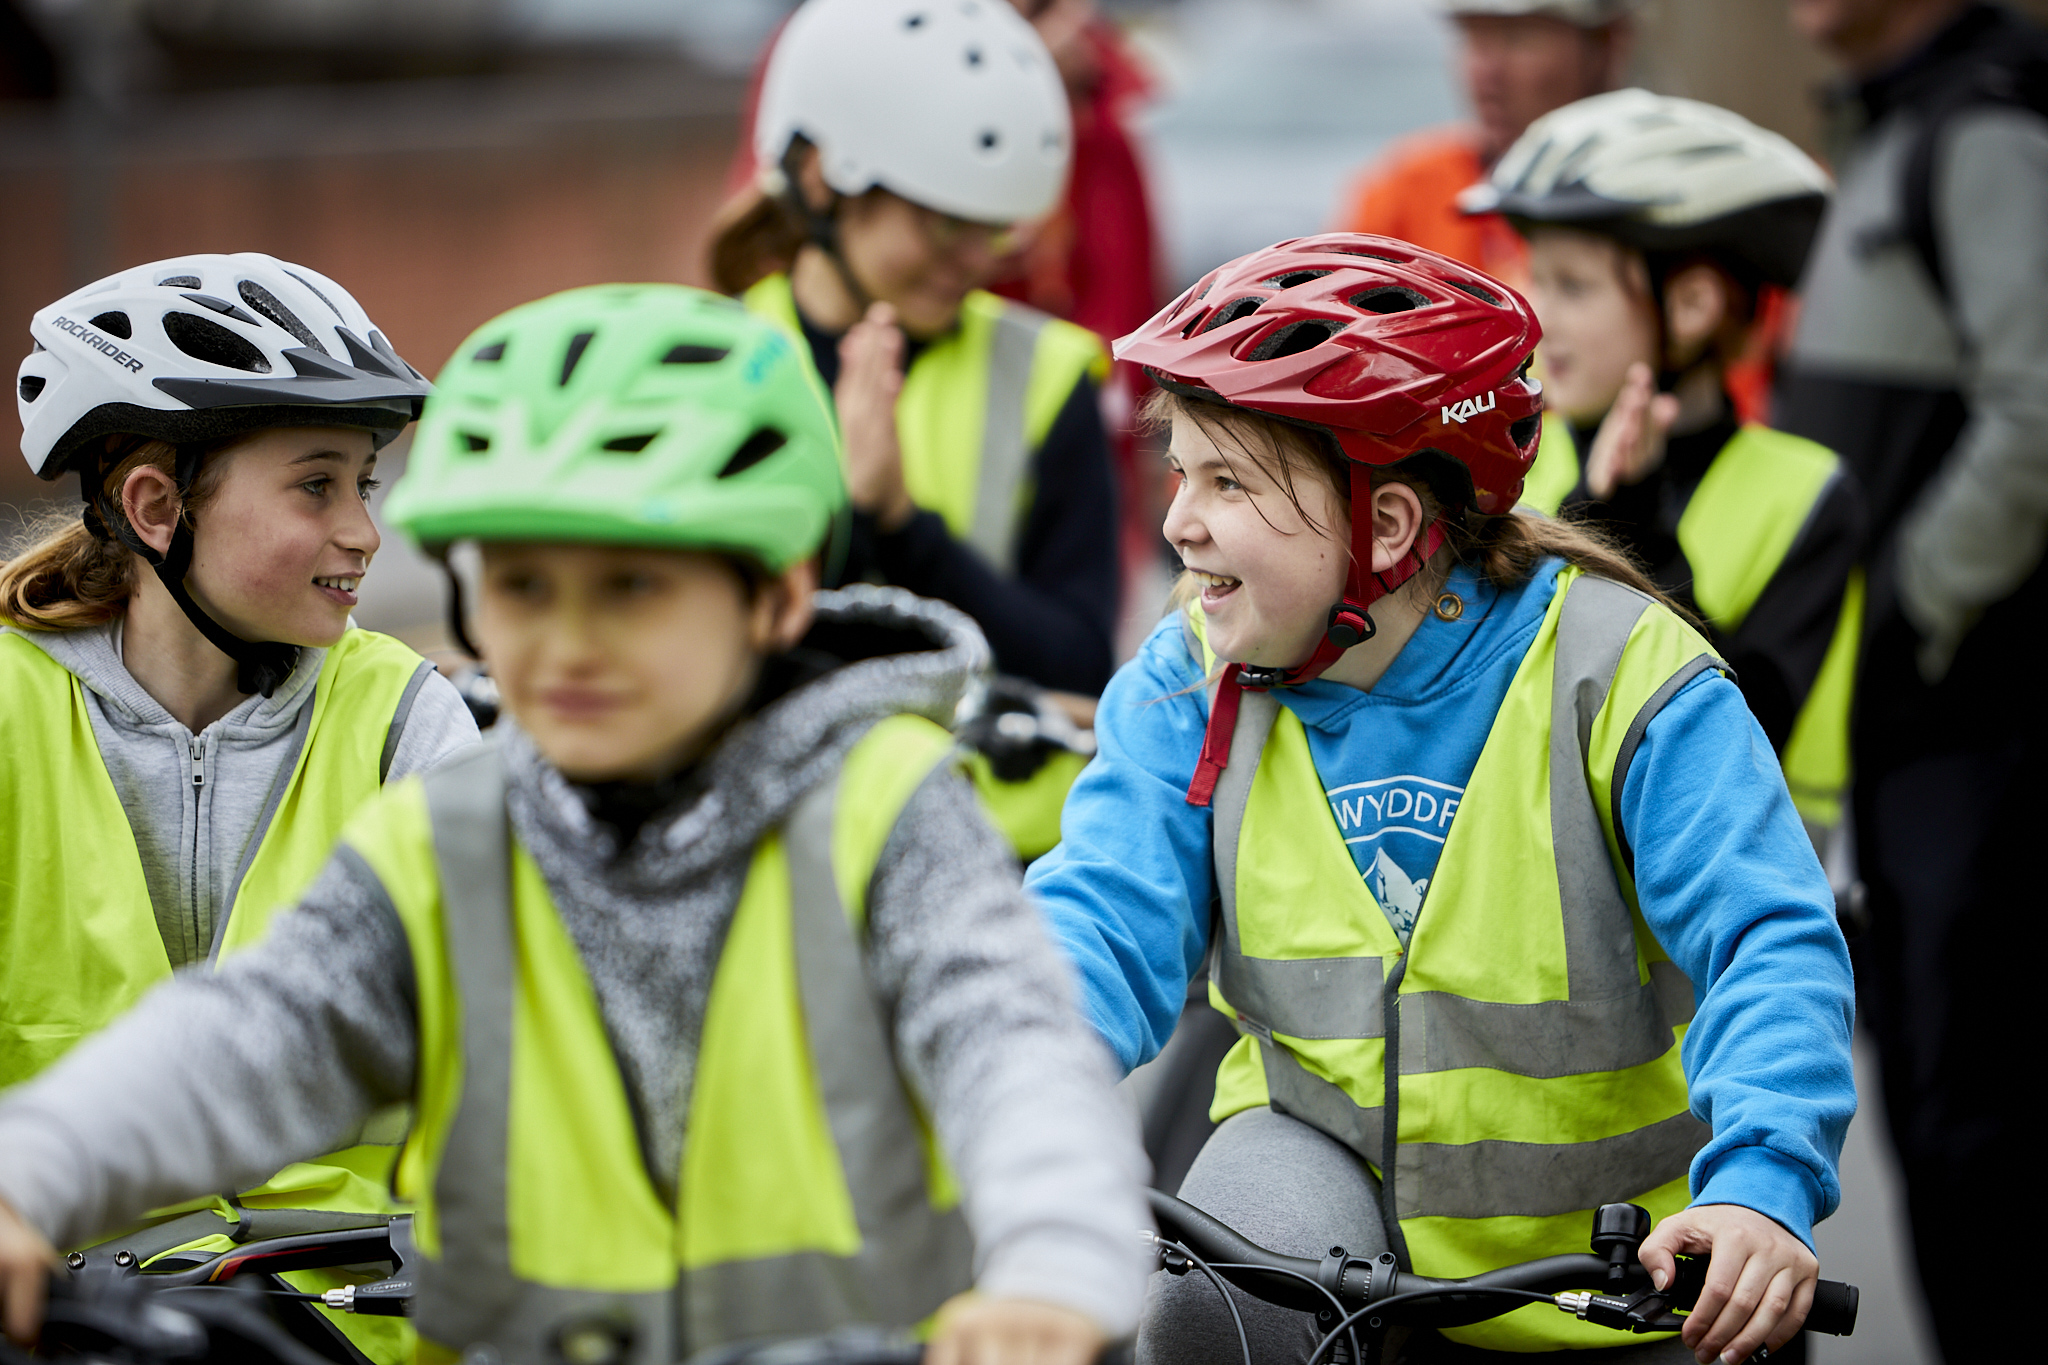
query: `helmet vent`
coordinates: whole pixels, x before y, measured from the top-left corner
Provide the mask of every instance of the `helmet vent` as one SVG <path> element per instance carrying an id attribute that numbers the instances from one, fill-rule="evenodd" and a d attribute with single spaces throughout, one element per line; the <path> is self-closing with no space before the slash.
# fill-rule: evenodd
<path id="1" fill-rule="evenodd" d="M 1408 311 L 1425 306 L 1430 302 L 1427 297 L 1414 290 L 1398 286 L 1380 286 L 1352 296 L 1349 301 L 1352 306 L 1366 312 L 1385 315 Z"/>
<path id="2" fill-rule="evenodd" d="M 1394 264 L 1412 264 L 1408 259 L 1378 251 L 1342 246 L 1333 246 L 1326 249 L 1336 253 L 1367 258 Z"/>
<path id="3" fill-rule="evenodd" d="M 903 22 L 903 27 L 907 30 L 916 30 L 922 27 L 926 21 L 926 16 L 920 12 L 906 17 Z"/>
<path id="4" fill-rule="evenodd" d="M 761 462 L 787 443 L 787 437 L 780 432 L 767 427 L 756 430 L 732 455 L 717 475 L 721 479 L 733 477 Z"/>
<path id="5" fill-rule="evenodd" d="M 1250 361 L 1265 361 L 1299 354 L 1315 348 L 1343 329 L 1344 324 L 1324 319 L 1308 319 L 1289 324 L 1275 330 L 1262 340 L 1246 359 Z"/>
<path id="6" fill-rule="evenodd" d="M 182 289 L 199 289 L 202 284 L 200 277 L 193 275 L 174 275 L 158 281 L 158 286 Z"/>
<path id="7" fill-rule="evenodd" d="M 1445 280 L 1447 284 L 1490 305 L 1501 306 L 1503 301 L 1497 294 L 1475 283 L 1455 280 Z"/>
<path id="8" fill-rule="evenodd" d="M 578 332 L 571 337 L 566 351 L 558 385 L 566 387 L 589 344 L 594 339 L 594 332 Z"/>
<path id="9" fill-rule="evenodd" d="M 176 348 L 195 359 L 250 373 L 270 373 L 271 365 L 260 349 L 247 340 L 211 320 L 181 311 L 165 313 L 162 320 L 165 333 Z"/>
<path id="10" fill-rule="evenodd" d="M 333 312 L 338 320 L 346 323 L 347 319 L 333 303 L 320 289 L 298 272 L 287 270 L 286 273 L 303 285 L 317 298 Z"/>
<path id="11" fill-rule="evenodd" d="M 1513 422 L 1509 428 L 1510 439 L 1519 450 L 1527 446 L 1537 437 L 1541 421 L 1540 415 L 1533 414 Z"/>
<path id="12" fill-rule="evenodd" d="M 1263 280 L 1259 282 L 1263 286 L 1283 290 L 1292 288 L 1326 276 L 1334 272 L 1327 269 L 1313 269 L 1286 272 Z"/>
<path id="13" fill-rule="evenodd" d="M 91 325 L 104 333 L 124 339 L 130 339 L 132 335 L 132 327 L 130 319 L 125 312 L 111 311 L 99 314 L 91 320 Z"/>
<path id="14" fill-rule="evenodd" d="M 982 64 L 983 54 L 979 48 L 970 47 L 965 50 L 964 55 L 965 64 L 971 68 L 977 68 Z"/>
<path id="15" fill-rule="evenodd" d="M 255 311 L 290 333 L 304 345 L 325 354 L 330 354 L 301 319 L 259 283 L 244 279 L 237 284 L 237 294 Z"/>
<path id="16" fill-rule="evenodd" d="M 466 450 L 471 453 L 476 453 L 487 451 L 491 444 L 490 439 L 486 436 L 466 432 L 461 434 Z"/>
<path id="17" fill-rule="evenodd" d="M 29 375 L 20 377 L 18 384 L 18 391 L 23 402 L 32 402 L 39 397 L 46 385 L 46 379 L 41 376 Z"/>
<path id="18" fill-rule="evenodd" d="M 1232 300 L 1222 305 L 1211 314 L 1199 331 L 1205 332 L 1238 320 L 1256 311 L 1265 300 L 1258 296 L 1248 296 Z"/>
<path id="19" fill-rule="evenodd" d="M 699 364 L 715 363 L 724 359 L 731 352 L 726 348 L 685 343 L 674 346 L 662 358 L 661 363 L 666 365 Z"/>
<path id="20" fill-rule="evenodd" d="M 659 436 L 660 431 L 617 437 L 603 443 L 602 448 L 607 451 L 623 453 L 638 453 Z"/>
<path id="21" fill-rule="evenodd" d="M 473 362 L 489 363 L 501 361 L 505 355 L 506 343 L 501 341 L 478 348 L 473 352 L 471 358 Z"/>
<path id="22" fill-rule="evenodd" d="M 983 151 L 994 151 L 1000 143 L 1000 137 L 997 131 L 993 129 L 986 129 L 979 135 L 978 144 Z"/>

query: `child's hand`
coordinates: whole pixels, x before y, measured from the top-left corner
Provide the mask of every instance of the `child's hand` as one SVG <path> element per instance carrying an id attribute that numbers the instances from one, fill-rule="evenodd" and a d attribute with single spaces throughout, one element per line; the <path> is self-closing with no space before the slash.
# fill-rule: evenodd
<path id="1" fill-rule="evenodd" d="M 895 410 L 902 383 L 904 340 L 891 305 L 876 302 L 839 342 L 841 371 L 833 392 L 844 441 L 849 498 L 855 509 L 876 516 L 884 532 L 898 530 L 916 510 L 904 485 Z"/>
<path id="2" fill-rule="evenodd" d="M 0 1323 L 8 1337 L 24 1347 L 33 1344 L 39 1332 L 43 1315 L 49 1273 L 60 1264 L 56 1252 L 37 1231 L 22 1220 L 4 1201 L 0 1201 Z"/>
<path id="3" fill-rule="evenodd" d="M 1670 1283 L 1676 1269 L 1674 1254 L 1712 1253 L 1705 1286 L 1680 1335 L 1702 1365 L 1717 1359 L 1736 1365 L 1767 1344 L 1774 1353 L 1795 1337 L 1811 1307 L 1819 1266 L 1811 1250 L 1769 1217 L 1738 1205 L 1705 1205 L 1689 1208 L 1660 1222 L 1640 1250 L 1640 1259 L 1659 1289 Z"/>
<path id="4" fill-rule="evenodd" d="M 1586 461 L 1586 484 L 1594 497 L 1603 501 L 1611 497 L 1618 487 L 1639 482 L 1663 463 L 1667 436 L 1680 407 L 1676 396 L 1656 393 L 1650 366 L 1639 362 L 1629 367 L 1623 388 L 1601 424 Z"/>
<path id="5" fill-rule="evenodd" d="M 986 1298 L 969 1293 L 956 1296 L 941 1308 L 925 1357 L 925 1365 L 1090 1365 L 1107 1344 L 1106 1335 L 1087 1317 L 1068 1309 L 1022 1299 Z"/>

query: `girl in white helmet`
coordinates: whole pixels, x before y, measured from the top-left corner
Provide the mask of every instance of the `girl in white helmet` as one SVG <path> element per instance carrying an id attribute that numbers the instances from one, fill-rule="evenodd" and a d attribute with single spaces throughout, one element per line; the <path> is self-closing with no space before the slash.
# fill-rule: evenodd
<path id="1" fill-rule="evenodd" d="M 856 524 L 847 576 L 880 579 L 961 606 L 987 633 L 1000 672 L 1092 699 L 1111 675 L 1118 584 L 1113 482 L 1096 392 L 1109 360 L 1094 333 L 978 289 L 1009 249 L 1013 227 L 1054 207 L 1070 165 L 1069 103 L 1053 60 L 1035 31 L 1003 0 L 925 5 L 809 0 L 781 31 L 764 75 L 753 147 L 761 179 L 729 212 L 710 252 L 715 283 L 799 336 L 837 400 Z M 1057 808 L 1079 760 L 1044 769 L 1037 798 L 1004 802 L 1018 817 L 1003 820 L 1022 854 L 1042 852 L 1057 840 Z"/>
<path id="2" fill-rule="evenodd" d="M 1718 107 L 1632 88 L 1575 102 L 1537 120 L 1466 200 L 1469 208 L 1501 211 L 1530 242 L 1533 304 L 1546 331 L 1542 354 L 1549 413 L 1524 505 L 1607 524 L 1650 570 L 1655 581 L 1705 620 L 1783 763 L 1793 797 L 1817 842 L 1840 821 L 1861 581 L 1850 573 L 1862 518 L 1860 495 L 1833 452 L 1804 439 L 1739 420 L 1726 372 L 1749 345 L 1763 289 L 1795 285 L 1831 186 L 1824 171 L 1790 142 Z"/>
<path id="3" fill-rule="evenodd" d="M 18 379 L 23 455 L 42 479 L 78 473 L 84 512 L 62 515 L 0 565 L 0 944 L 0 1086 L 27 1080 L 173 972 L 248 946 L 317 872 L 345 816 L 386 781 L 426 767 L 477 736 L 458 693 L 409 647 L 351 624 L 359 584 L 380 544 L 366 507 L 380 449 L 413 420 L 429 388 L 339 285 L 303 267 L 251 253 L 182 257 L 124 270 L 37 312 Z M 260 1236 L 264 1210 L 383 1210 L 392 1146 L 366 1145 L 321 1164 L 293 1165 L 231 1213 L 197 1211 L 145 1239 L 153 1254 L 248 1221 Z M 395 1320 L 365 1331 L 360 1344 L 392 1361 L 410 1348 Z"/>

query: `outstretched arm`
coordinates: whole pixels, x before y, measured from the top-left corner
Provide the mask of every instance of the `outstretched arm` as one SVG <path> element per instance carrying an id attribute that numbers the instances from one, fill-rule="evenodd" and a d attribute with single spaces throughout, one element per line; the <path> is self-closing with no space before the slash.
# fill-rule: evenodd
<path id="1" fill-rule="evenodd" d="M 277 919 L 263 943 L 228 958 L 217 971 L 186 971 L 152 991 L 132 1011 L 0 1102 L 0 1199 L 42 1236 L 60 1246 L 73 1245 L 161 1206 L 208 1192 L 252 1187 L 288 1164 L 342 1146 L 377 1108 L 410 1095 L 416 1042 L 410 958 L 403 932 L 377 892 L 356 881 L 343 854 L 331 860 L 298 909 Z"/>

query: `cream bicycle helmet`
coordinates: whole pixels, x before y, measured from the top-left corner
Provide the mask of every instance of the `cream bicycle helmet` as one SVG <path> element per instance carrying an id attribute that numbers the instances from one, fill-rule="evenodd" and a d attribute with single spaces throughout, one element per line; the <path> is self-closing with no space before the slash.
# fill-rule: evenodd
<path id="1" fill-rule="evenodd" d="M 777 40 L 764 77 L 756 126 L 756 162 L 766 168 L 784 167 L 794 139 L 801 137 L 819 150 L 825 182 L 837 194 L 853 197 L 877 186 L 939 213 L 978 222 L 1007 224 L 1050 211 L 1062 190 L 1072 152 L 1068 99 L 1054 62 L 1037 33 L 1006 0 L 811 0 L 795 12 Z"/>

